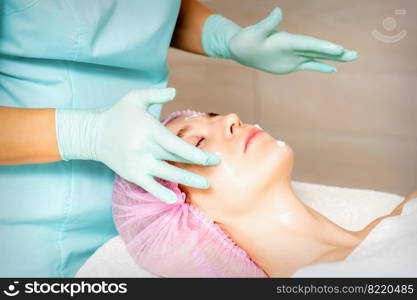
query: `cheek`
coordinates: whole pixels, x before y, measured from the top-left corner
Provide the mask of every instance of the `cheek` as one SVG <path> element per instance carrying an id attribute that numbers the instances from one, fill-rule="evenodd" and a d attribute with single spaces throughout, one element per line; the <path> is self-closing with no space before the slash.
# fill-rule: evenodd
<path id="1" fill-rule="evenodd" d="M 204 167 L 192 165 L 176 164 L 176 166 L 181 167 L 191 172 L 204 176 L 209 180 L 211 186 L 207 189 L 199 189 L 181 185 L 180 189 L 187 194 L 187 201 L 199 209 L 214 221 L 220 221 L 225 220 L 228 216 L 236 214 L 242 206 L 241 204 L 245 201 L 244 196 L 241 190 L 250 183 L 238 178 L 239 169 L 235 161 L 232 161 L 223 155 L 221 165 L 210 167 Z"/>
<path id="2" fill-rule="evenodd" d="M 213 191 L 212 184 L 213 173 L 215 172 L 214 167 L 209 166 L 205 167 L 197 165 L 180 163 L 174 162 L 170 162 L 170 164 L 187 171 L 207 178 L 210 183 L 210 187 L 207 189 L 199 189 L 179 184 L 181 191 L 185 192 L 187 196 L 187 201 L 196 204 L 195 202 L 202 197 L 211 197 L 212 191 Z"/>

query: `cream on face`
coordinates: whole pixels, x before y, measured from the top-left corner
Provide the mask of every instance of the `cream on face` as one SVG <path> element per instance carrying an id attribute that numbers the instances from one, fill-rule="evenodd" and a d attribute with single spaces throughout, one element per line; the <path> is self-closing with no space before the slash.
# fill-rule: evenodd
<path id="1" fill-rule="evenodd" d="M 185 117 L 184 121 L 187 121 L 200 116 L 205 115 L 205 113 L 195 113 L 195 114 Z"/>
<path id="2" fill-rule="evenodd" d="M 286 146 L 286 143 L 280 140 L 276 140 L 278 141 L 276 142 L 278 147 L 283 148 Z"/>

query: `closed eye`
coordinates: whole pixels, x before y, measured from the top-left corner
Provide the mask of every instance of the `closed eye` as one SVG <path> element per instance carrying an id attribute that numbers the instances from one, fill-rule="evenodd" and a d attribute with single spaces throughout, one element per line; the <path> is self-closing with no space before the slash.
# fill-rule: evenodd
<path id="1" fill-rule="evenodd" d="M 199 146 L 204 139 L 205 138 L 201 138 L 197 143 L 195 146 L 198 147 L 199 147 Z"/>

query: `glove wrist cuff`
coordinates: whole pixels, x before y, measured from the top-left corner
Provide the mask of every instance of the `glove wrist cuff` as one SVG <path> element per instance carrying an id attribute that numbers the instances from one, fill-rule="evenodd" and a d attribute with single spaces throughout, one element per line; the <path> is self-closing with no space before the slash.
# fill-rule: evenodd
<path id="1" fill-rule="evenodd" d="M 228 19 L 218 14 L 211 14 L 206 20 L 204 24 L 201 38 L 202 42 L 202 46 L 206 54 L 210 57 L 230 59 L 233 57 L 229 49 L 229 43 L 231 38 L 238 32 L 242 29 L 240 26 Z"/>
<path id="2" fill-rule="evenodd" d="M 55 114 L 56 133 L 59 151 L 62 159 L 66 161 L 74 159 L 89 160 L 97 160 L 96 149 L 97 116 L 98 116 L 97 112 L 90 110 L 57 109 L 56 109 Z"/>

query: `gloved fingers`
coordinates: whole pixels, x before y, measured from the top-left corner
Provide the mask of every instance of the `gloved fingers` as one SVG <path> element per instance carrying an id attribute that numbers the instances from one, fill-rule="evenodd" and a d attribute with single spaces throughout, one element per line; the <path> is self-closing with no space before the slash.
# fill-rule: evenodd
<path id="1" fill-rule="evenodd" d="M 325 63 L 320 62 L 316 61 L 312 60 L 314 61 L 308 61 L 304 63 L 303 63 L 296 68 L 297 71 L 304 70 L 315 71 L 325 73 L 332 73 L 337 71 L 338 70 L 334 67 Z"/>
<path id="2" fill-rule="evenodd" d="M 280 8 L 276 7 L 271 12 L 267 17 L 256 24 L 249 26 L 263 35 L 267 35 L 267 36 L 276 30 L 276 28 L 280 23 L 282 19 L 282 13 Z"/>
<path id="3" fill-rule="evenodd" d="M 138 105 L 144 109 L 153 104 L 163 104 L 174 99 L 176 92 L 175 88 L 165 88 L 161 89 L 152 89 L 138 90 L 134 90 L 129 92 L 128 97 L 134 99 L 131 101 L 137 101 Z"/>
<path id="4" fill-rule="evenodd" d="M 157 141 L 153 140 L 153 144 L 149 150 L 153 155 L 153 158 L 157 160 L 169 161 L 190 164 L 190 161 L 166 150 L 160 145 Z"/>
<path id="5" fill-rule="evenodd" d="M 176 194 L 156 181 L 152 176 L 146 176 L 137 181 L 133 182 L 138 185 L 145 190 L 153 195 L 160 200 L 169 204 L 175 203 L 178 200 Z"/>
<path id="6" fill-rule="evenodd" d="M 291 45 L 292 49 L 296 51 L 307 51 L 314 52 L 322 54 L 335 55 L 340 55 L 344 52 L 344 48 L 341 46 L 326 40 L 321 40 L 313 37 L 301 35 L 292 35 L 289 41 L 289 45 Z"/>
<path id="7" fill-rule="evenodd" d="M 190 164 L 191 162 L 188 160 L 172 153 L 168 152 L 164 150 L 163 151 L 164 153 L 158 157 L 158 158 L 162 160 L 175 162 L 186 163 Z"/>
<path id="8" fill-rule="evenodd" d="M 188 143 L 180 138 L 176 136 L 170 131 L 161 125 L 161 127 L 156 134 L 155 140 L 159 143 L 162 148 L 171 153 L 179 157 L 186 159 L 190 163 L 202 165 L 206 166 L 211 165 L 216 165 L 220 162 L 220 158 L 214 153 L 208 152 L 200 149 Z"/>
<path id="9" fill-rule="evenodd" d="M 209 181 L 204 177 L 193 173 L 172 165 L 164 161 L 158 161 L 150 168 L 150 174 L 159 178 L 185 185 L 192 187 L 205 189 L 209 187 Z"/>
<path id="10" fill-rule="evenodd" d="M 305 57 L 309 59 L 321 59 L 337 61 L 341 62 L 345 62 L 355 60 L 358 56 L 356 51 L 349 50 L 345 49 L 342 54 L 338 55 L 333 55 L 320 53 L 309 51 L 296 51 L 297 54 Z"/>

